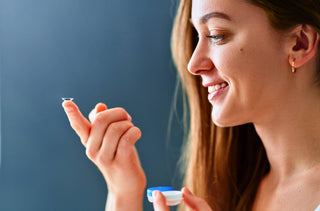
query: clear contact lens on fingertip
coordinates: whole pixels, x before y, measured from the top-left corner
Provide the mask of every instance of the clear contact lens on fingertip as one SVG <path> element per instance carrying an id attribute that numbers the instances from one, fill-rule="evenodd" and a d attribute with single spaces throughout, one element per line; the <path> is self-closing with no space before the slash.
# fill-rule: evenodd
<path id="1" fill-rule="evenodd" d="M 62 97 L 61 99 L 64 101 L 73 101 L 74 99 L 75 98 L 67 97 Z"/>

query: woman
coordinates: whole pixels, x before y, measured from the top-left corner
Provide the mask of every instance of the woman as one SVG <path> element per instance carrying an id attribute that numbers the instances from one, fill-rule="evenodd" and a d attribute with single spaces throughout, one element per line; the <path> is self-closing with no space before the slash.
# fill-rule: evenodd
<path id="1" fill-rule="evenodd" d="M 318 49 L 320 26 L 320 0 L 314 0 L 280 0 L 189 0 L 181 0 L 173 31 L 172 42 L 173 55 L 187 95 L 190 114 L 190 129 L 188 149 L 185 154 L 186 168 L 185 186 L 190 189 L 183 188 L 184 205 L 180 208 L 189 208 L 195 210 L 299 210 L 315 210 L 320 202 L 320 129 L 320 72 Z M 107 206 L 110 210 L 142 210 L 141 203 L 146 180 L 134 147 L 134 142 L 140 137 L 140 131 L 132 125 L 130 116 L 121 108 L 108 109 L 102 104 L 98 104 L 90 116 L 92 124 L 86 120 L 72 102 L 66 102 L 64 105 L 71 124 L 87 148 L 88 157 L 99 167 L 106 179 L 109 191 Z M 131 175 L 128 193 L 132 193 L 125 203 L 119 203 L 123 175 Z M 169 210 L 161 193 L 155 192 L 154 210 Z"/>

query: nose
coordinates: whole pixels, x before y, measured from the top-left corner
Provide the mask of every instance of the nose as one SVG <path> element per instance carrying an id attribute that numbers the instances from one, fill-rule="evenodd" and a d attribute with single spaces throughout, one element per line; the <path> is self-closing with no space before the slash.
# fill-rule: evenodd
<path id="1" fill-rule="evenodd" d="M 205 43 L 201 43 L 201 39 L 200 39 L 196 47 L 188 64 L 188 69 L 191 74 L 196 75 L 200 75 L 204 74 L 208 71 L 213 69 L 214 67 L 214 65 L 212 61 L 209 56 L 209 50 Z"/>

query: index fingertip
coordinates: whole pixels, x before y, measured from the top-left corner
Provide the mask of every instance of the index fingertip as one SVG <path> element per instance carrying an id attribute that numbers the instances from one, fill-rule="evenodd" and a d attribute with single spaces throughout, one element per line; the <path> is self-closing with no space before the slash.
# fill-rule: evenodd
<path id="1" fill-rule="evenodd" d="M 71 103 L 72 105 L 73 103 L 73 102 L 69 100 L 63 100 L 62 103 L 63 106 L 68 105 Z"/>
<path id="2" fill-rule="evenodd" d="M 76 104 L 74 102 L 70 101 L 64 101 L 63 103 L 62 101 L 62 106 L 66 112 L 71 112 L 75 110 L 76 110 Z"/>

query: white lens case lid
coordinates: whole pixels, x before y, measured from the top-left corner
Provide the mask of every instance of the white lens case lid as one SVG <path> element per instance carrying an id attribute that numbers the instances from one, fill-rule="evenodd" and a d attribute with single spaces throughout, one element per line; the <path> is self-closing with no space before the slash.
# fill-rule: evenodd
<path id="1" fill-rule="evenodd" d="M 173 201 L 182 200 L 182 192 L 180 191 L 175 190 L 171 191 L 165 191 L 161 193 L 166 197 L 167 202 L 168 201 Z"/>
<path id="2" fill-rule="evenodd" d="M 182 193 L 181 191 L 173 190 L 169 190 L 171 191 L 166 191 L 160 192 L 164 195 L 166 199 L 166 205 L 169 206 L 175 206 L 181 203 L 182 201 Z M 148 196 L 148 200 L 151 202 L 153 202 L 154 201 L 152 196 Z"/>

